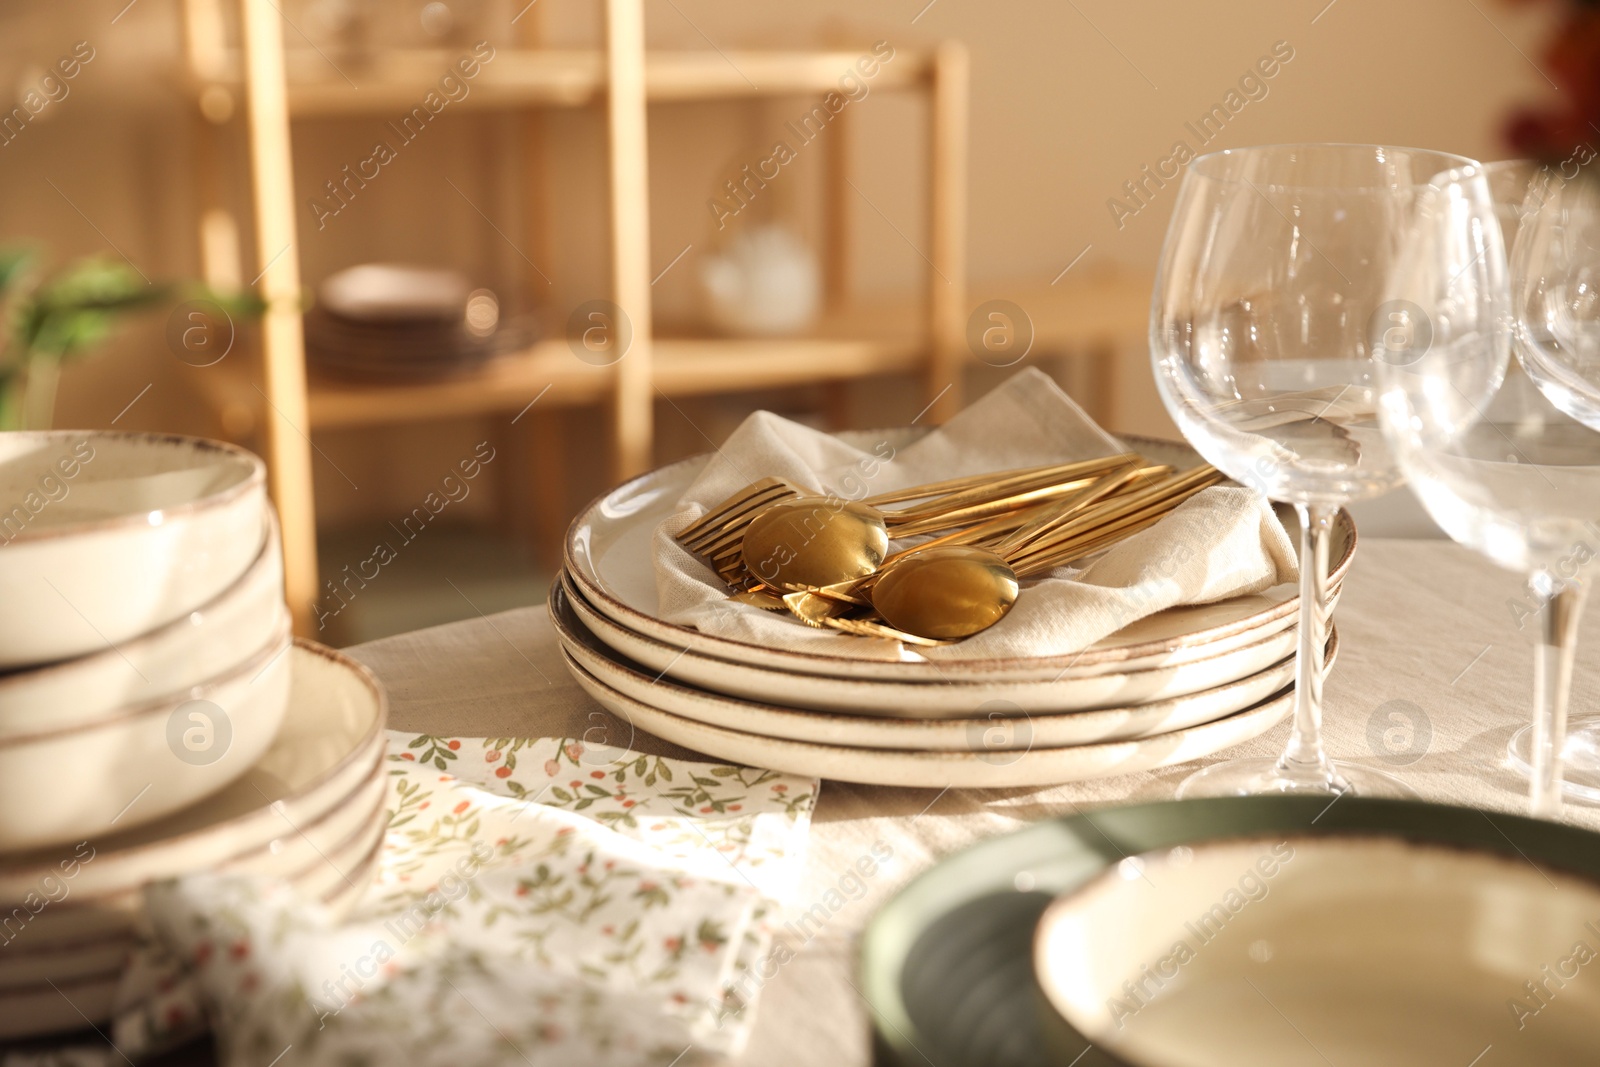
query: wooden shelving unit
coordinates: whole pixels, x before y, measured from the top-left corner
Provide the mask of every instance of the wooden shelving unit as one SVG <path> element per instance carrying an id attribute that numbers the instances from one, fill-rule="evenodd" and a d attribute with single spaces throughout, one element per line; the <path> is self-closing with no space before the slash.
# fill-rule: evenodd
<path id="1" fill-rule="evenodd" d="M 256 286 L 268 303 L 259 368 L 222 368 L 201 378 L 199 390 L 228 426 L 261 431 L 274 496 L 284 527 L 287 598 L 303 631 L 317 590 L 310 436 L 318 430 L 515 411 L 544 391 L 543 404 L 600 404 L 609 410 L 613 471 L 620 479 L 650 466 L 654 398 L 835 382 L 888 373 L 920 372 L 932 407 L 925 420 L 936 421 L 958 409 L 964 352 L 966 183 L 968 67 L 964 47 L 951 42 L 917 55 L 902 48 L 874 79 L 873 89 L 921 92 L 929 100 L 929 269 L 924 306 L 905 330 L 841 335 L 823 328 L 814 337 L 786 339 L 656 338 L 651 323 L 647 107 L 656 102 L 826 94 L 861 55 L 859 51 L 651 52 L 645 51 L 642 0 L 605 0 L 605 47 L 600 50 L 499 49 L 457 107 L 477 109 L 572 107 L 605 102 L 610 174 L 611 298 L 631 318 L 634 340 L 624 359 L 606 368 L 576 359 L 563 339 L 544 341 L 460 378 L 416 384 L 362 384 L 322 378 L 306 372 L 300 317 L 301 280 L 295 256 L 274 254 L 296 244 L 296 210 L 290 161 L 290 128 L 294 119 L 349 115 L 390 115 L 409 109 L 456 56 L 443 51 L 405 50 L 377 54 L 362 67 L 359 91 L 324 64 L 304 68 L 284 47 L 282 17 L 274 0 L 239 0 L 240 43 L 227 42 L 220 0 L 184 0 L 188 88 L 209 122 L 225 121 L 239 95 L 249 132 L 256 262 L 241 272 L 227 214 L 208 210 L 201 244 L 205 275 L 215 285 L 260 272 Z M 826 261 L 829 294 L 839 294 L 847 159 L 838 143 L 830 146 L 831 249 Z"/>
<path id="2" fill-rule="evenodd" d="M 782 52 L 655 52 L 644 57 L 644 92 L 649 102 L 665 102 L 822 94 L 837 88 L 839 76 L 860 58 L 860 52 L 832 51 Z M 289 113 L 294 119 L 403 112 L 416 104 L 418 89 L 428 87 L 458 56 L 460 51 L 411 49 L 380 53 L 361 68 L 362 83 L 359 90 L 330 70 L 326 61 L 287 63 Z M 496 56 L 472 82 L 471 93 L 451 107 L 482 109 L 529 106 L 579 107 L 603 101 L 607 91 L 606 54 L 593 50 L 497 49 Z M 873 89 L 916 90 L 925 87 L 933 75 L 934 54 L 899 54 L 873 78 Z M 243 88 L 236 72 L 242 68 L 236 50 L 220 53 L 210 75 L 190 70 L 188 82 L 197 93 L 214 84 L 234 91 Z"/>

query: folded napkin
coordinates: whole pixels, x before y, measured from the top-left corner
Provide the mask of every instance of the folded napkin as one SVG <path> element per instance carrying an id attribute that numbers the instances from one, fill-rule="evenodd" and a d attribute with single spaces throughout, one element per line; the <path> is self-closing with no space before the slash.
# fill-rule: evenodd
<path id="1" fill-rule="evenodd" d="M 146 917 L 153 935 L 124 980 L 111 1040 L 130 1057 L 169 1046 L 211 1025 L 223 1067 L 340 1067 L 353 1063 L 393 1063 L 445 1067 L 523 1067 L 526 1063 L 689 1064 L 704 1054 L 735 1055 L 746 1040 L 771 942 L 769 918 L 798 885 L 817 781 L 762 770 L 642 756 L 565 739 L 446 738 L 389 733 L 389 824 L 376 880 L 342 923 L 298 897 L 286 883 L 206 872 L 146 888 Z"/>
<path id="2" fill-rule="evenodd" d="M 808 627 L 792 617 L 729 601 L 727 588 L 709 566 L 679 545 L 672 536 L 757 477 L 774 476 L 847 499 L 861 499 L 906 486 L 988 471 L 1070 462 L 1129 450 L 1099 427 L 1042 372 L 1027 368 L 939 428 L 907 445 L 891 433 L 863 449 L 764 411 L 750 416 L 719 450 L 679 501 L 679 510 L 657 527 L 652 544 L 662 618 L 715 635 L 764 646 L 867 659 L 949 660 L 1047 656 L 1076 653 L 1138 619 L 1171 606 L 1206 603 L 1260 591 L 1298 578 L 1295 548 L 1267 501 L 1245 488 L 1217 486 L 1198 493 L 1153 526 L 1121 542 L 1082 567 L 1067 567 L 1028 581 L 1014 608 L 995 626 L 952 645 L 916 648 Z"/>

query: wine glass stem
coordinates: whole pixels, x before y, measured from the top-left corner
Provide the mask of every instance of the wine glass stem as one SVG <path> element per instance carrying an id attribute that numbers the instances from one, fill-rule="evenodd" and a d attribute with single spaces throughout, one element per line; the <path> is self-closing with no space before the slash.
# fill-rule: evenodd
<path id="1" fill-rule="evenodd" d="M 1278 765 L 1281 773 L 1303 783 L 1334 786 L 1338 779 L 1324 750 L 1321 733 L 1323 661 L 1326 641 L 1328 541 L 1336 508 L 1319 504 L 1297 505 L 1301 528 L 1299 618 L 1292 733 Z"/>
<path id="2" fill-rule="evenodd" d="M 1537 575 L 1533 583 L 1541 598 L 1541 636 L 1535 652 L 1535 713 L 1531 743 L 1531 765 L 1530 812 L 1536 817 L 1556 819 L 1562 812 L 1562 753 L 1567 727 L 1567 707 L 1579 619 L 1586 590 L 1580 582 L 1554 580 L 1548 575 Z"/>

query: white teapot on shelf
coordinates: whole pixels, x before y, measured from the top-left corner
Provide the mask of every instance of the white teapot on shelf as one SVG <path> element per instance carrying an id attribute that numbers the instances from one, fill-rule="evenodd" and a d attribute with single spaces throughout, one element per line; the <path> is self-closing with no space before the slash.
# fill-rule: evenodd
<path id="1" fill-rule="evenodd" d="M 814 322 L 819 308 L 821 284 L 818 266 L 812 252 L 789 230 L 765 223 L 748 229 L 735 236 L 721 253 L 701 260 L 701 279 L 706 294 L 709 319 L 714 327 L 728 334 L 781 335 L 801 332 Z"/>

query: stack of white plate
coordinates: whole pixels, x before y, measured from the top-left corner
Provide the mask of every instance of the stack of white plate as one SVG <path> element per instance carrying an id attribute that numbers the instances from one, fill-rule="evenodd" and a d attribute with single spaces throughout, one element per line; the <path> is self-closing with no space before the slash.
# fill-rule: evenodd
<path id="1" fill-rule="evenodd" d="M 1032 786 L 1127 773 L 1185 762 L 1257 737 L 1286 716 L 1292 703 L 1298 600 L 1293 585 L 1206 605 L 1170 609 L 1141 619 L 1083 652 L 1068 656 L 1016 659 L 871 660 L 810 654 L 704 634 L 661 618 L 650 551 L 651 534 L 709 460 L 703 455 L 642 476 L 597 499 L 573 522 L 565 546 L 564 571 L 552 591 L 549 608 L 570 670 L 580 685 L 604 707 L 643 730 L 713 757 L 795 773 L 872 784 L 942 788 Z M 1356 548 L 1355 528 L 1342 512 L 1331 542 L 1329 580 L 1335 596 Z M 1185 446 L 1137 439 L 1128 445 L 1155 460 L 1185 467 L 1199 461 Z M 1336 634 L 1329 641 L 1328 663 L 1337 651 Z M 1292 514 L 1282 515 L 1296 535 Z"/>
<path id="2" fill-rule="evenodd" d="M 386 816 L 382 774 L 384 699 L 374 679 L 356 663 L 319 646 L 292 641 L 283 595 L 281 549 L 259 459 L 231 446 L 172 436 L 63 431 L 0 434 L 0 900 L 0 1040 L 104 1021 L 131 947 L 142 885 L 199 870 L 238 870 L 281 876 L 335 908 L 352 905 L 373 874 Z"/>

